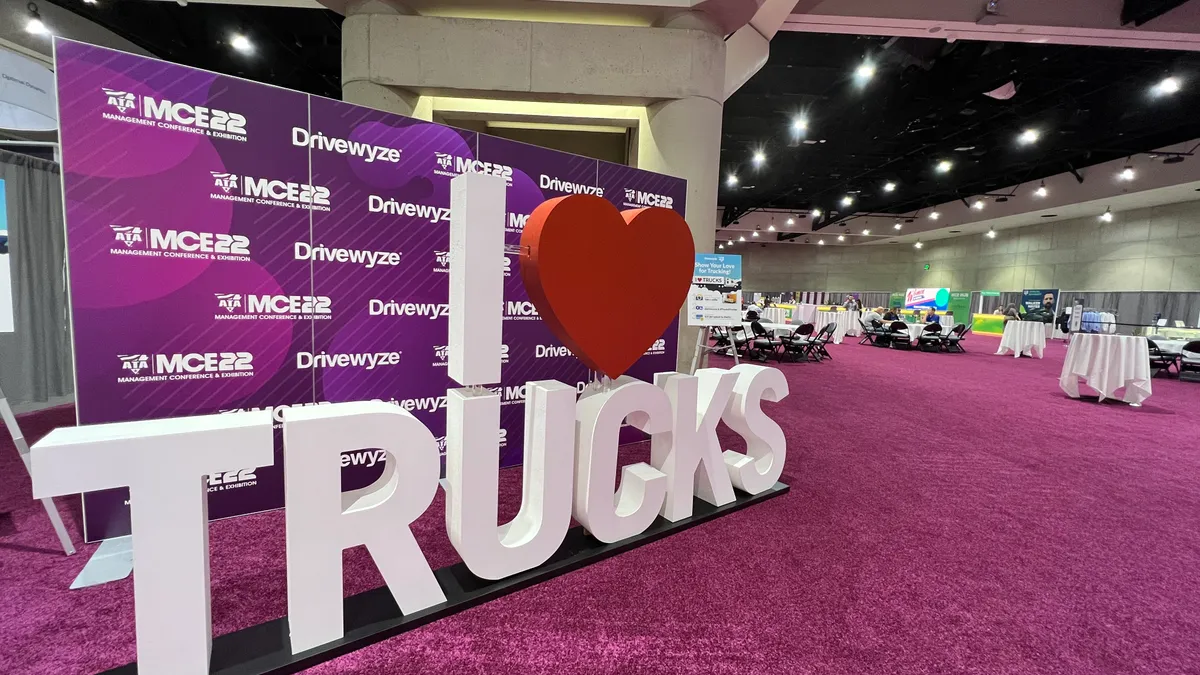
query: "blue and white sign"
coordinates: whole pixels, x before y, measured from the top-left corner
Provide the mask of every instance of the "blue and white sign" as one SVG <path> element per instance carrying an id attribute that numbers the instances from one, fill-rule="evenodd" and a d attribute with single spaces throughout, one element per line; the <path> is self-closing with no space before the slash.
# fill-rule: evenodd
<path id="1" fill-rule="evenodd" d="M 694 275 L 686 306 L 689 326 L 724 326 L 741 325 L 742 261 L 740 255 L 710 254 L 696 253 Z"/>

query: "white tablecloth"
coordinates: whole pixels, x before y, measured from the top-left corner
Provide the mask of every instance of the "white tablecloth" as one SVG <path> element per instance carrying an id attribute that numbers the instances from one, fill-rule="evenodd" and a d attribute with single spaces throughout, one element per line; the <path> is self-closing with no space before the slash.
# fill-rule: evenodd
<path id="1" fill-rule="evenodd" d="M 809 303 L 801 303 L 793 311 L 792 324 L 799 325 L 806 323 L 815 323 L 815 316 L 817 312 L 817 305 Z"/>
<path id="2" fill-rule="evenodd" d="M 908 329 L 910 337 L 910 341 L 916 341 L 920 335 L 925 331 L 926 324 L 922 323 L 915 323 L 911 324 L 908 324 Z M 952 326 L 942 325 L 941 331 L 942 335 L 948 334 Z"/>
<path id="3" fill-rule="evenodd" d="M 787 311 L 783 309 L 773 307 L 764 309 L 761 319 L 766 322 L 781 324 L 786 324 Z"/>
<path id="4" fill-rule="evenodd" d="M 760 321 L 760 325 L 774 337 L 781 337 L 786 335 L 790 335 L 799 327 L 795 325 L 789 325 L 781 323 L 772 323 Z M 754 335 L 750 322 L 743 323 L 746 337 Z"/>
<path id="5" fill-rule="evenodd" d="M 817 311 L 812 323 L 815 327 L 815 332 L 820 330 L 827 324 L 832 322 L 838 325 L 834 333 L 834 344 L 840 344 L 846 335 L 855 336 L 861 333 L 861 327 L 858 322 L 860 313 L 856 311 Z"/>
<path id="6" fill-rule="evenodd" d="M 1151 395 L 1151 375 L 1147 342 L 1144 337 L 1118 335 L 1077 333 L 1072 336 L 1060 377 L 1060 387 L 1072 398 L 1079 398 L 1079 380 L 1086 380 L 1086 384 L 1100 393 L 1100 400 L 1110 397 L 1118 389 L 1124 387 L 1123 400 L 1128 403 L 1139 404 Z"/>
<path id="7" fill-rule="evenodd" d="M 1046 330 L 1044 322 L 1018 321 L 1014 320 L 1006 322 L 1000 346 L 996 354 L 1001 355 L 1008 351 L 1012 351 L 1015 358 L 1025 354 L 1032 356 L 1035 351 L 1038 357 L 1043 359 L 1046 340 Z"/>

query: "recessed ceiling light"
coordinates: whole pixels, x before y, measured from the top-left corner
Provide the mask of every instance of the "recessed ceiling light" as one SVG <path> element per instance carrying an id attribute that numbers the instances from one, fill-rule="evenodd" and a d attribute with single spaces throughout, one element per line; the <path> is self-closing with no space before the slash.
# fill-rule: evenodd
<path id="1" fill-rule="evenodd" d="M 755 231 L 752 233 L 752 237 L 758 237 L 759 235 L 758 231 Z"/>
<path id="2" fill-rule="evenodd" d="M 818 245 L 824 245 L 824 243 L 825 243 L 823 239 L 819 239 L 818 241 Z"/>
<path id="3" fill-rule="evenodd" d="M 950 171 L 952 167 L 952 163 L 948 160 L 941 160 L 936 166 L 936 171 L 939 173 L 946 173 Z"/>
<path id="4" fill-rule="evenodd" d="M 872 78 L 876 72 L 876 67 L 871 61 L 867 60 L 857 67 L 854 73 L 855 79 L 861 84 L 866 82 Z"/>
<path id="5" fill-rule="evenodd" d="M 984 209 L 985 205 L 984 201 L 981 198 L 972 203 L 972 208 L 976 210 L 980 210 Z"/>
<path id="6" fill-rule="evenodd" d="M 718 247 L 719 250 L 723 250 L 725 248 L 724 244 L 719 244 Z"/>
<path id="7" fill-rule="evenodd" d="M 894 224 L 894 228 L 895 230 L 899 230 L 902 229 L 902 224 L 898 222 Z"/>
<path id="8" fill-rule="evenodd" d="M 252 53 L 254 50 L 254 45 L 245 35 L 239 34 L 235 34 L 231 36 L 230 42 L 230 46 L 236 50 L 243 53 Z"/>
<path id="9" fill-rule="evenodd" d="M 1038 130 L 1030 128 L 1023 131 L 1018 137 L 1018 142 L 1023 145 L 1028 145 L 1036 143 L 1040 137 L 1040 133 Z"/>
<path id="10" fill-rule="evenodd" d="M 1110 208 L 1106 208 L 1105 212 L 1099 216 L 1099 219 L 1104 222 L 1112 222 L 1114 217 L 1112 213 Z"/>
<path id="11" fill-rule="evenodd" d="M 794 225 L 794 221 L 795 222 L 793 218 L 789 217 L 786 221 L 786 225 L 790 226 Z"/>
<path id="12" fill-rule="evenodd" d="M 845 239 L 844 235 L 839 235 L 838 237 L 838 241 L 845 241 Z"/>
<path id="13" fill-rule="evenodd" d="M 940 213 L 937 211 L 931 211 L 928 217 L 932 220 L 936 220 L 940 218 Z"/>
<path id="14" fill-rule="evenodd" d="M 744 236 L 739 236 L 738 241 L 740 242 L 744 242 L 746 241 Z"/>
<path id="15" fill-rule="evenodd" d="M 989 229 L 989 231 L 985 235 L 989 238 L 993 238 L 993 240 L 996 236 L 996 233 L 994 229 Z"/>
<path id="16" fill-rule="evenodd" d="M 841 203 L 844 206 L 848 206 L 852 204 L 854 200 L 852 196 L 847 195 L 842 198 Z"/>
<path id="17" fill-rule="evenodd" d="M 738 177 L 734 174 L 728 174 L 726 181 L 727 186 L 734 186 L 738 184 Z"/>
<path id="18" fill-rule="evenodd" d="M 773 225 L 769 225 L 768 230 L 772 232 L 776 230 L 775 229 Z"/>
<path id="19" fill-rule="evenodd" d="M 923 247 L 923 243 L 922 242 L 918 240 L 914 245 L 915 248 L 919 249 Z"/>
<path id="20" fill-rule="evenodd" d="M 811 214 L 814 219 L 817 218 L 821 217 L 822 213 L 820 209 L 819 208 L 816 208 L 812 209 Z"/>
<path id="21" fill-rule="evenodd" d="M 893 192 L 896 188 L 896 184 L 890 181 L 884 184 L 883 189 L 886 192 Z"/>
<path id="22" fill-rule="evenodd" d="M 1135 177 L 1135 171 L 1131 165 L 1126 165 L 1118 175 L 1120 179 L 1126 181 L 1132 181 Z"/>
<path id="23" fill-rule="evenodd" d="M 871 234 L 869 229 L 864 229 L 862 231 L 863 236 Z"/>
<path id="24" fill-rule="evenodd" d="M 793 132 L 801 132 L 806 131 L 808 127 L 808 120 L 802 116 L 793 117 L 792 126 Z"/>
<path id="25" fill-rule="evenodd" d="M 752 160 L 755 166 L 761 166 L 765 162 L 766 158 L 764 151 L 758 150 L 760 151 L 755 151 L 752 157 Z"/>
<path id="26" fill-rule="evenodd" d="M 1168 95 L 1173 94 L 1179 91 L 1181 87 L 1180 82 L 1176 77 L 1166 77 L 1153 87 L 1154 93 L 1158 95 Z"/>
<path id="27" fill-rule="evenodd" d="M 1040 185 L 1034 192 L 1035 196 L 1040 197 L 1047 197 L 1048 191 L 1043 180 Z"/>

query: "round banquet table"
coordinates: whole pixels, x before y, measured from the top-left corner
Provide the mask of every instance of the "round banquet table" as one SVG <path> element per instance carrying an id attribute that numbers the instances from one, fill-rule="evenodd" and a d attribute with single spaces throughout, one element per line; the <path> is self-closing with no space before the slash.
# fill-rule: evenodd
<path id="1" fill-rule="evenodd" d="M 846 335 L 855 336 L 862 332 L 858 320 L 860 313 L 856 311 L 817 311 L 812 322 L 815 328 L 814 332 L 820 331 L 825 325 L 832 322 L 836 324 L 833 340 L 833 344 L 840 344 Z"/>
<path id="2" fill-rule="evenodd" d="M 1108 334 L 1075 333 L 1072 337 L 1060 376 L 1060 386 L 1071 398 L 1079 398 L 1079 382 L 1084 379 L 1088 386 L 1099 392 L 1101 401 L 1112 396 L 1117 389 L 1124 388 L 1123 401 L 1137 405 L 1151 396 L 1151 375 L 1147 340 L 1143 337 Z"/>
<path id="3" fill-rule="evenodd" d="M 910 337 L 910 341 L 916 341 L 920 335 L 924 333 L 925 328 L 927 324 L 921 323 L 914 323 L 912 324 L 908 324 L 908 329 Z M 953 326 L 942 325 L 941 332 L 943 336 L 948 334 Z"/>
<path id="4" fill-rule="evenodd" d="M 786 324 L 787 311 L 783 309 L 773 307 L 764 309 L 761 319 L 766 322 L 781 324 Z"/>
<path id="5" fill-rule="evenodd" d="M 1038 358 L 1044 358 L 1044 351 L 1046 340 L 1046 330 L 1044 322 L 1036 322 L 1012 320 L 1005 323 L 1003 336 L 996 355 L 1002 355 L 1007 351 L 1012 351 L 1015 357 L 1019 357 L 1023 354 L 1031 356 L 1036 351 Z"/>
<path id="6" fill-rule="evenodd" d="M 789 325 L 781 323 L 774 323 L 759 321 L 760 325 L 774 337 L 790 336 L 799 326 L 794 325 Z M 754 335 L 750 322 L 743 322 L 745 335 L 750 336 Z"/>
<path id="7" fill-rule="evenodd" d="M 817 305 L 809 303 L 803 303 L 798 305 L 793 311 L 793 316 L 792 323 L 798 325 L 806 323 L 815 323 L 815 318 L 817 311 Z"/>

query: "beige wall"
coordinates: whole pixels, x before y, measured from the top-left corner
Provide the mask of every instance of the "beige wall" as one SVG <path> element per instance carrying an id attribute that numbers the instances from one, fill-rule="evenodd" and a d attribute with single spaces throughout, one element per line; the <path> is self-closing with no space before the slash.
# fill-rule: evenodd
<path id="1" fill-rule="evenodd" d="M 1112 223 L 1104 223 L 1093 217 L 1034 225 L 1001 231 L 995 239 L 974 235 L 931 241 L 920 251 L 907 244 L 844 247 L 772 244 L 765 248 L 752 245 L 733 253 L 742 253 L 746 289 L 754 290 L 899 290 L 910 287 L 948 287 L 959 290 L 1014 290 L 1043 287 L 1082 291 L 1200 291 L 1200 202 L 1188 202 L 1120 213 Z"/>

